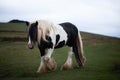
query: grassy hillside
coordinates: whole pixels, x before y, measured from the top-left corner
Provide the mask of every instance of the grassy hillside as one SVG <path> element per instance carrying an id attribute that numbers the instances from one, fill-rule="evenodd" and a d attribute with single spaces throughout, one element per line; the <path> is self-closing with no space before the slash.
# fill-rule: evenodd
<path id="1" fill-rule="evenodd" d="M 53 56 L 55 59 L 57 63 L 57 69 L 48 73 L 40 74 L 36 73 L 38 67 L 40 62 L 40 55 L 39 51 L 36 46 L 33 50 L 29 50 L 27 47 L 27 42 L 26 38 L 27 34 L 26 33 L 26 29 L 25 24 L 17 23 L 10 23 L 6 24 L 0 24 L 0 80 L 119 80 L 120 78 L 120 39 L 103 36 L 95 34 L 85 33 L 87 32 L 81 32 L 84 44 L 84 52 L 87 59 L 87 61 L 84 68 L 79 69 L 75 67 L 77 65 L 74 58 L 74 54 L 73 57 L 74 69 L 65 71 L 60 71 L 60 68 L 64 63 L 66 59 L 68 50 L 68 47 L 65 47 L 55 50 Z"/>

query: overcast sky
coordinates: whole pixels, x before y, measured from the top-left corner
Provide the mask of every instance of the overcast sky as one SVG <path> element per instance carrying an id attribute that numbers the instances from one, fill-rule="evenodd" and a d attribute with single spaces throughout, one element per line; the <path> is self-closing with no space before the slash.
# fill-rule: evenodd
<path id="1" fill-rule="evenodd" d="M 102 34 L 110 36 L 120 37 L 120 0 L 0 0 L 0 22 L 7 22 L 13 19 L 18 19 L 22 20 L 33 21 L 41 19 L 49 20 L 55 23 L 70 22 L 71 22 L 76 25 L 79 29 L 81 31 L 83 31 L 95 33 Z"/>

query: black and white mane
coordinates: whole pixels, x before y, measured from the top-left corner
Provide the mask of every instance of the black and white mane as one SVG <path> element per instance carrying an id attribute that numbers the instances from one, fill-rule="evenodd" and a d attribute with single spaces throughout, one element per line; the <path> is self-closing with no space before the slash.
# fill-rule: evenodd
<path id="1" fill-rule="evenodd" d="M 76 26 L 71 23 L 68 22 L 64 23 L 63 23 L 56 25 L 51 22 L 43 20 L 38 20 L 38 21 L 31 23 L 28 22 L 26 23 L 28 27 L 28 39 L 29 39 L 28 43 L 28 47 L 32 50 L 36 41 L 38 43 L 38 47 L 40 51 L 41 56 L 41 60 L 40 67 L 39 67 L 37 72 L 44 73 L 42 72 L 46 72 L 52 70 L 56 68 L 56 63 L 54 59 L 52 58 L 51 57 L 54 50 L 54 49 L 63 47 L 64 45 L 68 45 L 66 46 L 70 47 L 70 51 L 69 51 L 67 59 L 65 63 L 62 67 L 61 69 L 63 70 L 66 69 L 71 69 L 72 67 L 72 55 L 74 52 L 76 59 L 76 60 L 79 66 L 84 66 L 85 60 L 85 58 L 83 54 L 83 46 L 81 37 L 79 32 Z M 47 49 L 47 53 L 46 51 Z"/>

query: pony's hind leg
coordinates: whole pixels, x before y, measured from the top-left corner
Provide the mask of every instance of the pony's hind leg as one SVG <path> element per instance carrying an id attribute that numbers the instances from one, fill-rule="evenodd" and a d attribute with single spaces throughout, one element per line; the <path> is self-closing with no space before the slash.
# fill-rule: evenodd
<path id="1" fill-rule="evenodd" d="M 61 66 L 61 70 L 68 70 L 73 68 L 72 63 L 72 57 L 73 51 L 72 53 L 72 49 L 71 47 L 69 53 L 68 51 L 68 56 L 66 61 L 62 67 Z"/>
<path id="2" fill-rule="evenodd" d="M 82 54 L 84 53 L 81 52 L 82 48 L 81 51 L 77 45 L 79 44 L 75 43 L 73 47 L 73 52 L 75 53 L 75 57 L 77 62 L 79 66 L 79 67 L 83 67 L 86 59 Z"/>

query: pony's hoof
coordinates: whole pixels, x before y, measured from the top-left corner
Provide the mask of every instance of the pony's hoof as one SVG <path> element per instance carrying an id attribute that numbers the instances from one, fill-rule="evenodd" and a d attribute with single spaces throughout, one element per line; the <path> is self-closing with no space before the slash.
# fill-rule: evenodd
<path id="1" fill-rule="evenodd" d="M 72 64 L 67 64 L 65 63 L 61 68 L 61 70 L 68 70 L 73 69 Z"/>
<path id="2" fill-rule="evenodd" d="M 49 60 L 46 64 L 49 69 L 49 70 L 53 70 L 56 69 L 57 66 L 55 60 L 52 58 L 50 59 Z"/>
<path id="3" fill-rule="evenodd" d="M 45 73 L 49 71 L 49 68 L 45 65 L 41 66 L 37 71 L 37 73 Z"/>
<path id="4" fill-rule="evenodd" d="M 86 61 L 86 57 L 84 55 L 81 61 L 82 62 L 81 67 L 84 67 Z"/>

